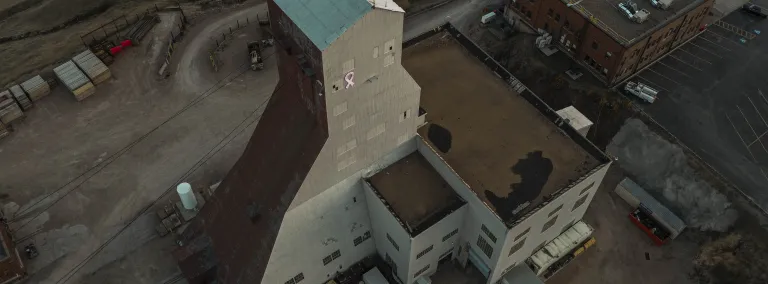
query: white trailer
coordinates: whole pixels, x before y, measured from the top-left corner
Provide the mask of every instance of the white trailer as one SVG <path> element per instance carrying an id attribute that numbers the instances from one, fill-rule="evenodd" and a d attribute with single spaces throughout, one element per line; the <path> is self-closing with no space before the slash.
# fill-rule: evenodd
<path id="1" fill-rule="evenodd" d="M 580 247 L 583 243 L 589 239 L 594 231 L 594 229 L 582 221 L 579 221 L 553 240 L 545 245 L 543 248 L 535 252 L 529 259 L 529 265 L 537 275 L 541 276 L 545 274 L 550 267 L 564 257 Z"/>
<path id="2" fill-rule="evenodd" d="M 647 85 L 637 82 L 630 82 L 632 81 L 626 83 L 624 87 L 624 91 L 637 97 L 649 103 L 653 103 L 657 99 L 658 91 L 654 89 Z"/>

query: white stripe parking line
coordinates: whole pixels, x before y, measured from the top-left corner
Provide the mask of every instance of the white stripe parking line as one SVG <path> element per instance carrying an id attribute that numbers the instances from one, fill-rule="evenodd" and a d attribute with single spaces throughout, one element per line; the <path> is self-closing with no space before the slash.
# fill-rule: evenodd
<path id="1" fill-rule="evenodd" d="M 690 67 L 699 71 L 702 71 L 702 69 L 700 69 L 677 57 L 672 54 L 669 54 L 671 55 L 667 55 L 671 58 L 676 59 L 676 60 L 681 62 L 689 66 Z"/>
<path id="2" fill-rule="evenodd" d="M 688 75 L 688 74 L 677 69 L 663 63 L 664 62 L 659 61 L 658 63 L 669 68 L 670 69 L 679 73 L 689 78 L 693 78 L 692 77 Z"/>
<path id="3" fill-rule="evenodd" d="M 723 49 L 730 52 L 731 51 L 733 50 L 724 47 L 716 43 L 706 39 L 707 38 L 702 37 L 698 37 L 701 39 L 706 41 Z"/>
<path id="4" fill-rule="evenodd" d="M 678 86 L 682 85 L 682 84 L 659 73 L 650 68 L 649 68 L 645 70 L 647 70 L 652 72 L 658 75 L 663 78 L 668 80 L 674 83 Z"/>
<path id="5" fill-rule="evenodd" d="M 723 36 L 718 34 L 715 32 L 709 29 L 705 30 L 707 31 L 713 35 L 723 39 L 736 45 L 740 47 L 743 47 L 743 45 L 736 41 Z"/>
<path id="6" fill-rule="evenodd" d="M 749 121 L 746 117 L 741 109 L 737 104 L 736 106 L 739 111 L 747 124 L 757 139 L 755 140 L 760 142 L 760 144 L 766 153 L 768 153 L 768 148 L 767 150 L 765 146 L 758 138 L 761 136 L 759 136 L 751 125 Z M 751 144 L 755 143 L 753 142 L 754 143 L 749 143 Z"/>
<path id="7" fill-rule="evenodd" d="M 688 51 L 683 48 L 678 49 L 689 54 L 694 57 L 696 57 L 696 58 L 709 64 L 712 65 L 712 63 L 692 53 Z"/>
<path id="8" fill-rule="evenodd" d="M 735 132 L 739 138 L 742 142 L 748 152 L 752 158 L 755 163 L 757 162 L 756 158 L 743 138 L 740 134 L 738 130 L 735 126 L 734 124 L 727 113 L 725 113 L 726 117 L 732 126 Z"/>
<path id="9" fill-rule="evenodd" d="M 747 98 L 752 105 L 756 112 L 763 122 L 765 126 L 768 126 L 768 125 L 760 112 L 749 96 L 747 96 Z"/>
<path id="10" fill-rule="evenodd" d="M 690 42 L 688 43 L 699 48 L 719 58 L 723 58 L 722 57 L 715 53 L 707 49 L 695 44 L 696 43 Z"/>

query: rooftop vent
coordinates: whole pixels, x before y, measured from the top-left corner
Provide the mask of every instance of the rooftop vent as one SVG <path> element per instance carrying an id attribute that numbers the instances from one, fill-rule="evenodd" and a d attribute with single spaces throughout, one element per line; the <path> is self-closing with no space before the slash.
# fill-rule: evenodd
<path id="1" fill-rule="evenodd" d="M 650 12 L 646 9 L 638 9 L 637 4 L 632 1 L 625 2 L 619 3 L 618 7 L 621 13 L 625 15 L 628 19 L 637 23 L 642 23 L 646 21 L 650 15 Z"/>

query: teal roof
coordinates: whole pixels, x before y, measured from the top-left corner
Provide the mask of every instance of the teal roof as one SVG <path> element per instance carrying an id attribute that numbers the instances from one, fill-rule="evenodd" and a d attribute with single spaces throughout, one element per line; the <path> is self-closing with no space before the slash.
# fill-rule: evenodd
<path id="1" fill-rule="evenodd" d="M 372 9 L 372 5 L 366 0 L 275 0 L 275 2 L 283 11 L 303 32 L 315 45 L 320 50 L 324 50 L 364 15 Z"/>

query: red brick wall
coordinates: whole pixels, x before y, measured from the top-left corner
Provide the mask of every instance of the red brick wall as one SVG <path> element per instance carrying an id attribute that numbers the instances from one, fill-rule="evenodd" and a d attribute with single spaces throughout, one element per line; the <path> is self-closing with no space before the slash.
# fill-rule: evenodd
<path id="1" fill-rule="evenodd" d="M 544 30 L 553 35 L 553 42 L 565 47 L 575 59 L 589 66 L 611 84 L 616 83 L 622 79 L 634 73 L 641 68 L 654 61 L 698 32 L 707 13 L 715 0 L 708 0 L 679 18 L 654 32 L 636 41 L 631 47 L 625 47 L 617 42 L 600 29 L 589 22 L 582 16 L 559 0 L 536 0 L 532 2 L 528 0 L 519 0 L 515 2 L 510 1 L 507 6 L 522 17 L 527 23 L 535 28 Z"/>

